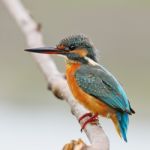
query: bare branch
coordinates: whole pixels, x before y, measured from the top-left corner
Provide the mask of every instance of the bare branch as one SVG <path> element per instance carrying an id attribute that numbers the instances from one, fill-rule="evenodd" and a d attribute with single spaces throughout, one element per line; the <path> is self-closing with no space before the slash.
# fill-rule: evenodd
<path id="1" fill-rule="evenodd" d="M 48 82 L 48 86 L 49 88 L 58 98 L 63 99 L 69 104 L 74 115 L 77 119 L 88 111 L 76 102 L 69 89 L 66 81 L 60 72 L 58 71 L 56 66 L 53 61 L 48 55 L 32 54 L 32 55 L 39 66 L 44 75 Z M 34 48 L 32 47 L 36 47 L 43 46 L 43 39 L 40 31 L 41 29 L 41 25 L 36 23 L 32 18 L 28 11 L 25 9 L 19 0 L 2 0 L 6 7 L 14 18 L 23 32 L 26 38 L 28 46 Z M 82 144 L 82 148 L 90 150 L 108 150 L 109 148 L 109 142 L 107 137 L 102 128 L 98 125 L 91 125 L 89 124 L 84 130 L 91 144 L 90 146 L 89 146 Z M 83 123 L 82 121 L 81 124 Z"/>

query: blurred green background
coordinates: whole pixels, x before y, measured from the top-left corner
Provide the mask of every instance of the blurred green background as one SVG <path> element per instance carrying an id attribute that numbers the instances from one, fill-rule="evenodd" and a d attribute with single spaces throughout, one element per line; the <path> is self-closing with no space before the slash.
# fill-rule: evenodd
<path id="1" fill-rule="evenodd" d="M 97 0 L 61 0 L 38 0 L 34 1 L 26 0 L 22 0 L 26 8 L 31 12 L 35 19 L 42 24 L 44 38 L 46 45 L 56 45 L 60 39 L 69 35 L 83 33 L 91 38 L 95 45 L 100 51 L 100 62 L 114 74 L 123 85 L 127 93 L 132 105 L 136 112 L 130 119 L 130 123 L 128 133 L 128 144 L 124 143 L 119 137 L 116 132 L 111 121 L 101 118 L 100 121 L 106 132 L 110 140 L 111 150 L 134 150 L 149 149 L 150 145 L 149 141 L 150 137 L 150 111 L 149 107 L 150 103 L 150 31 L 150 0 L 109 0 L 105 1 Z M 69 106 L 64 102 L 57 100 L 51 93 L 47 91 L 47 82 L 32 58 L 29 53 L 22 51 L 27 47 L 25 39 L 22 33 L 2 3 L 0 1 L 0 89 L 0 149 L 5 150 L 60 150 L 64 144 L 72 139 L 82 138 L 87 141 L 85 134 L 80 132 L 80 127 L 76 119 L 71 115 Z M 65 73 L 64 61 L 62 58 L 54 57 L 59 69 Z"/>

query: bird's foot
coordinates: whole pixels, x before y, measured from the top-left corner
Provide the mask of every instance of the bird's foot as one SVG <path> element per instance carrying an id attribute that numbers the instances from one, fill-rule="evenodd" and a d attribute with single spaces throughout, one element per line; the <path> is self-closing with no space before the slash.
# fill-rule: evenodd
<path id="1" fill-rule="evenodd" d="M 91 123 L 92 124 L 96 124 L 94 125 L 98 124 L 98 113 L 97 113 L 92 116 L 90 116 L 90 118 L 84 122 L 81 128 L 81 132 L 82 132 L 84 128 L 85 128 L 87 124 Z M 84 114 L 87 116 L 89 115 Z"/>
<path id="2" fill-rule="evenodd" d="M 79 118 L 79 122 L 81 122 L 81 120 L 82 120 L 86 117 L 92 117 L 94 115 L 90 112 L 85 114 Z"/>

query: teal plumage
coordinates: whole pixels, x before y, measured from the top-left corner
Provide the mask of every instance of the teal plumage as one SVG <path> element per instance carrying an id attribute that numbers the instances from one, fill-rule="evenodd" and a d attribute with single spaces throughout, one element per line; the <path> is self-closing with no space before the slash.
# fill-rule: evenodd
<path id="1" fill-rule="evenodd" d="M 114 108 L 119 110 L 125 112 L 131 113 L 131 111 L 128 99 L 124 91 L 119 83 L 112 74 L 105 69 L 101 66 L 95 66 L 83 65 L 76 71 L 75 76 L 75 77 L 80 87 L 87 93 L 98 98 L 103 100 L 103 102 Z"/>
<path id="2" fill-rule="evenodd" d="M 130 104 L 127 97 L 125 92 L 120 84 L 116 79 L 110 72 L 100 65 L 96 66 L 85 65 L 84 63 L 77 71 L 76 70 L 75 77 L 79 86 L 87 93 L 99 99 L 108 105 L 116 110 L 117 110 L 117 117 L 119 124 L 120 130 L 125 141 L 127 141 L 126 134 L 129 122 L 128 115 L 132 113 L 132 108 L 131 110 Z"/>
<path id="3" fill-rule="evenodd" d="M 128 113 L 124 112 L 120 113 L 122 112 L 117 112 L 117 118 L 119 123 L 119 127 L 123 138 L 127 143 L 127 136 L 126 135 L 128 127 L 129 121 L 129 117 Z"/>

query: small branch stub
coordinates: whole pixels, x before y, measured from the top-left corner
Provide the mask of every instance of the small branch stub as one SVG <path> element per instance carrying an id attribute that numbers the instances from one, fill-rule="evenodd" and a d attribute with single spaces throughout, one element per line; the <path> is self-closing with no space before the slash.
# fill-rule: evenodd
<path id="1" fill-rule="evenodd" d="M 87 145 L 80 139 L 79 140 L 75 141 L 77 140 L 73 140 L 69 143 L 65 144 L 65 147 L 64 145 L 63 150 L 86 150 L 87 149 Z"/>

